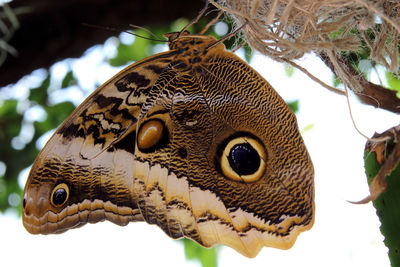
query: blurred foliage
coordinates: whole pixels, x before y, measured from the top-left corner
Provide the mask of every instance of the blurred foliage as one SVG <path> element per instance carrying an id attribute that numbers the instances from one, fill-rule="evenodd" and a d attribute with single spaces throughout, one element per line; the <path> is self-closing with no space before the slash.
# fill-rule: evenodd
<path id="1" fill-rule="evenodd" d="M 394 74 L 394 73 L 386 71 L 385 74 L 386 82 L 387 82 L 390 89 L 397 91 L 396 95 L 399 99 L 400 97 L 400 81 L 399 76 Z"/>
<path id="2" fill-rule="evenodd" d="M 39 152 L 36 146 L 36 142 L 42 135 L 51 130 L 58 125 L 74 110 L 75 106 L 70 102 L 64 102 L 53 105 L 49 105 L 47 99 L 47 90 L 49 86 L 49 77 L 47 77 L 39 87 L 30 89 L 30 94 L 28 99 L 24 100 L 24 103 L 14 99 L 10 99 L 3 101 L 0 107 L 0 141 L 2 145 L 0 148 L 0 161 L 4 163 L 5 172 L 1 172 L 0 183 L 0 211 L 3 212 L 7 209 L 11 209 L 20 214 L 21 210 L 22 189 L 18 183 L 18 177 L 22 169 L 29 167 L 33 162 Z M 42 121 L 32 121 L 19 111 L 19 105 L 25 105 L 25 110 L 38 105 L 42 107 L 46 113 L 46 118 Z M 23 136 L 29 135 L 30 128 L 26 125 L 33 126 L 34 130 L 31 140 L 25 140 Z"/>
<path id="3" fill-rule="evenodd" d="M 73 73 L 71 69 L 70 72 L 69 70 L 63 79 L 61 84 L 61 88 L 66 88 L 70 86 L 76 85 L 77 83 L 77 82 L 76 78 L 75 78 Z"/>
<path id="4" fill-rule="evenodd" d="M 380 85 L 384 85 L 381 73 L 378 69 L 385 69 L 384 74 L 383 74 L 387 85 L 386 89 L 394 90 L 400 92 L 400 80 L 399 78 L 400 68 L 396 71 L 399 73 L 395 73 L 388 71 L 382 66 L 378 64 L 374 61 L 370 59 L 371 49 L 369 45 L 365 43 L 362 44 L 357 51 L 350 51 L 342 52 L 340 56 L 347 60 L 346 61 L 350 62 L 351 66 L 359 73 L 363 75 L 366 80 L 371 81 L 371 72 L 375 71 L 379 79 Z M 334 73 L 333 76 L 333 86 L 339 87 L 342 83 Z M 375 34 L 373 30 L 369 29 L 366 32 L 372 43 L 375 39 Z M 334 40 L 336 36 L 342 34 L 342 30 L 340 30 L 330 34 L 330 37 Z M 356 35 L 360 34 L 356 29 L 352 29 L 349 33 Z M 400 98 L 400 93 L 397 92 L 397 97 Z M 398 45 L 398 52 L 400 52 L 400 45 Z"/>

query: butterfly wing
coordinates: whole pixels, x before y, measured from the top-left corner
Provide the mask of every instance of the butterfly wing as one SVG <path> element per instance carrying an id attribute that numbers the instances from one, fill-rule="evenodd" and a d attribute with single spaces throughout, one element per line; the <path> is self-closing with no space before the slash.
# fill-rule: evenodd
<path id="1" fill-rule="evenodd" d="M 136 149 L 134 181 L 139 197 L 139 207 L 146 221 L 158 225 L 169 235 L 174 238 L 186 236 L 207 247 L 221 243 L 232 247 L 248 257 L 254 257 L 264 245 L 286 249 L 293 245 L 298 234 L 312 226 L 314 210 L 313 197 L 313 166 L 298 129 L 295 116 L 281 98 L 261 76 L 233 54 L 223 51 L 211 53 L 204 60 L 184 71 L 168 70 L 163 73 L 164 81 L 156 85 L 144 107 L 145 113 L 138 123 L 138 129 L 144 129 L 154 121 L 160 121 L 163 134 L 157 137 L 158 142 L 150 149 Z M 239 156 L 241 147 L 254 147 L 261 162 L 253 171 L 251 161 L 244 161 L 247 165 L 235 171 L 241 173 L 236 177 L 230 165 L 231 152 L 236 149 Z M 246 156 L 253 157 L 254 153 L 245 152 Z"/>
<path id="2" fill-rule="evenodd" d="M 46 145 L 37 158 L 32 168 L 25 187 L 24 200 L 23 222 L 27 230 L 33 233 L 44 233 L 61 232 L 71 228 L 80 226 L 88 222 L 95 222 L 107 219 L 118 224 L 124 225 L 131 221 L 144 220 L 137 207 L 137 196 L 133 190 L 133 168 L 137 120 L 143 105 L 151 88 L 156 82 L 163 69 L 167 67 L 175 53 L 171 51 L 156 55 L 136 63 L 123 70 L 100 87 L 88 97 L 60 127 Z"/>
<path id="3" fill-rule="evenodd" d="M 224 50 L 223 45 L 211 37 L 183 33 L 170 40 L 172 51 L 159 54 L 139 62 L 122 71 L 97 90 L 71 115 L 50 140 L 38 157 L 32 169 L 25 188 L 23 219 L 25 227 L 32 233 L 53 233 L 106 219 L 121 225 L 134 221 L 144 220 L 159 226 L 173 238 L 188 237 L 207 247 L 220 243 L 232 247 L 247 257 L 254 257 L 264 245 L 285 249 L 292 246 L 298 234 L 312 226 L 314 218 L 313 166 L 298 129 L 295 116 L 281 98 L 261 76 L 235 55 Z"/>

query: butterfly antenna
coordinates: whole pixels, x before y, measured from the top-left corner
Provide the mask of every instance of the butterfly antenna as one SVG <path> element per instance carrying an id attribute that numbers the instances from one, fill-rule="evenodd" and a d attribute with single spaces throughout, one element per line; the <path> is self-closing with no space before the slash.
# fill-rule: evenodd
<path id="1" fill-rule="evenodd" d="M 182 33 L 186 31 L 189 27 L 198 22 L 199 20 L 204 14 L 208 6 L 208 0 L 206 0 L 205 3 L 204 7 L 203 8 L 199 13 L 195 19 L 194 19 L 182 29 L 179 33 L 178 37 L 181 36 Z"/>
<path id="2" fill-rule="evenodd" d="M 155 38 L 159 40 L 162 40 L 162 38 L 161 38 L 152 32 L 148 29 L 137 25 L 129 24 L 129 26 L 135 29 L 140 29 L 145 31 Z"/>
<path id="3" fill-rule="evenodd" d="M 234 53 L 241 48 L 246 45 L 246 42 L 244 41 L 242 42 L 233 49 L 232 48 L 231 52 Z"/>
<path id="4" fill-rule="evenodd" d="M 216 17 L 207 24 L 199 33 L 199 34 L 203 34 L 213 25 L 217 22 L 218 22 L 219 19 L 224 12 L 224 11 L 221 10 Z"/>
<path id="5" fill-rule="evenodd" d="M 243 29 L 248 23 L 247 19 L 246 22 L 232 32 L 226 35 L 217 41 L 209 45 L 206 49 L 208 49 L 221 42 L 225 41 L 225 40 L 230 38 L 235 35 Z"/>
<path id="6" fill-rule="evenodd" d="M 155 39 L 143 36 L 129 31 L 117 29 L 112 27 L 95 25 L 94 24 L 82 23 L 85 26 L 94 28 L 99 29 L 106 30 L 118 33 L 125 33 L 129 34 L 148 40 L 162 42 L 168 42 L 167 40 L 163 40 L 160 38 L 154 35 L 157 39 Z"/>

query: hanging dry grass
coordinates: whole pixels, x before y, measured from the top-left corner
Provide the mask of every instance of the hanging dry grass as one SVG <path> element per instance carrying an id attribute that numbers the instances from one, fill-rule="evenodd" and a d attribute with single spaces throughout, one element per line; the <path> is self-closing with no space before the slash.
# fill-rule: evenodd
<path id="1" fill-rule="evenodd" d="M 331 90 L 343 94 L 343 92 L 324 83 L 305 69 L 297 65 L 293 60 L 301 58 L 305 53 L 314 52 L 330 67 L 342 82 L 360 96 L 365 96 L 365 102 L 400 113 L 399 103 L 394 94 L 390 91 L 383 96 L 370 92 L 366 93 L 366 86 L 372 86 L 342 56 L 343 51 L 356 51 L 362 48 L 368 53 L 369 59 L 384 66 L 388 70 L 395 73 L 399 73 L 398 48 L 399 44 L 400 22 L 400 1 L 396 0 L 209 0 L 214 6 L 231 14 L 239 26 L 248 22 L 244 30 L 245 38 L 252 48 L 278 61 L 286 62 L 304 71 L 312 78 Z M 393 102 L 386 108 L 388 99 L 385 98 L 393 98 L 388 102 Z"/>

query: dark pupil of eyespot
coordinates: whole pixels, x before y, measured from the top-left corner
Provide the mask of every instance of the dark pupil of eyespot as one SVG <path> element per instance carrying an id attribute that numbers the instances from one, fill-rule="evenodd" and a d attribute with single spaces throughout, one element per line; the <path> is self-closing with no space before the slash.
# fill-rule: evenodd
<path id="1" fill-rule="evenodd" d="M 56 205 L 60 205 L 64 203 L 66 199 L 67 195 L 66 189 L 60 188 L 56 190 L 53 195 L 53 203 Z"/>
<path id="2" fill-rule="evenodd" d="M 258 169 L 260 165 L 260 159 L 259 155 L 255 149 L 251 145 L 247 143 L 243 143 L 241 144 L 237 144 L 232 147 L 228 157 L 228 160 L 231 167 L 238 175 L 249 175 L 255 173 Z"/>

